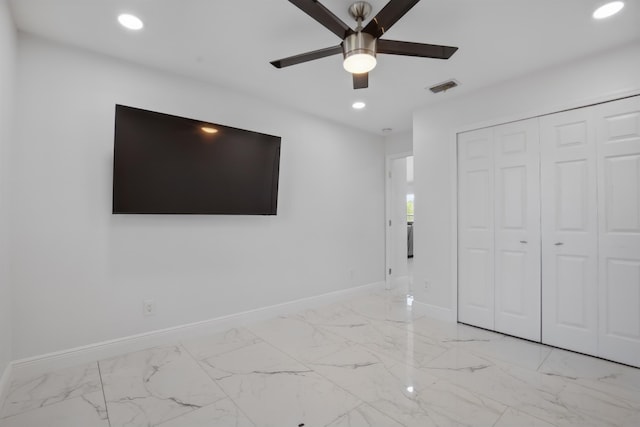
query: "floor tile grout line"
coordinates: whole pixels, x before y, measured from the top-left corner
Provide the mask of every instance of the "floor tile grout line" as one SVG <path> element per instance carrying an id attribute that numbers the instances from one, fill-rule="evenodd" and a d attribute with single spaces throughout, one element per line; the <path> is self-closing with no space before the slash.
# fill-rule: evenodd
<path id="1" fill-rule="evenodd" d="M 198 360 L 183 344 L 178 344 L 183 348 L 186 353 L 196 364 L 199 368 L 205 375 L 207 377 L 213 381 L 215 385 L 219 388 L 230 401 L 254 426 L 259 426 L 254 421 L 237 403 L 224 389 L 218 382 L 215 378 L 212 377 L 202 365 L 200 360 Z M 206 406 L 209 406 L 214 404 L 224 399 L 219 400 Z M 225 354 L 229 352 L 225 352 L 221 354 Z M 240 348 L 247 347 L 244 346 Z"/>
<path id="2" fill-rule="evenodd" d="M 512 407 L 505 405 L 505 409 L 504 410 L 501 414 L 496 420 L 492 426 L 493 427 L 495 427 L 504 416 L 509 409 L 510 408 Z"/>
<path id="3" fill-rule="evenodd" d="M 544 364 L 550 356 L 551 354 L 554 350 L 553 348 L 549 348 L 550 351 L 547 354 L 536 369 L 535 372 L 541 373 L 540 370 L 540 369 Z"/>
<path id="4" fill-rule="evenodd" d="M 266 339 L 262 338 L 263 341 L 284 354 L 311 371 L 312 372 L 330 383 L 334 386 L 342 390 L 346 393 L 352 396 L 357 400 L 357 404 L 346 412 L 347 414 L 356 409 L 364 404 L 368 404 L 368 402 L 359 396 L 349 390 L 346 389 L 329 378 L 323 375 L 311 366 L 307 366 L 315 362 L 308 363 L 300 360 Z M 321 358 L 330 356 L 346 349 L 340 349 L 323 356 Z M 360 344 L 347 340 L 342 337 L 338 337 L 349 343 L 353 344 L 353 346 L 361 346 Z M 402 425 L 404 424 L 400 422 L 386 413 L 382 414 Z M 335 336 L 337 334 L 331 334 Z"/>
<path id="5" fill-rule="evenodd" d="M 295 357 L 263 337 L 258 336 L 275 349 L 283 353 L 323 378 L 349 394 L 353 396 L 364 404 L 371 406 L 369 402 L 356 394 L 336 383 L 331 379 L 323 375 L 311 367 L 305 362 L 301 361 Z M 352 341 L 335 333 L 321 328 L 325 331 L 351 344 L 352 347 L 358 347 L 365 351 L 386 359 L 389 359 L 394 365 L 399 364 L 404 364 L 422 372 L 429 374 L 430 373 L 421 368 L 412 366 L 407 364 L 403 361 L 398 361 L 395 357 L 391 357 L 376 350 L 369 348 L 363 344 Z M 494 401 L 508 408 L 508 405 L 482 393 L 472 392 L 472 393 Z M 345 308 L 358 316 L 368 320 L 379 321 L 378 319 L 369 318 L 353 310 L 349 307 Z M 404 425 L 402 421 L 385 412 L 379 411 L 385 416 L 395 421 L 401 425 Z M 443 382 L 451 384 L 458 387 L 455 383 L 436 377 L 437 382 Z M 340 349 L 322 357 L 323 358 L 337 353 L 346 349 Z M 357 405 L 348 412 L 350 412 L 363 405 Z M 421 390 L 426 390 L 430 386 L 426 386 Z M 497 419 L 501 419 L 502 413 Z M 319 327 L 315 325 L 309 324 L 314 327 Z"/>
<path id="6" fill-rule="evenodd" d="M 109 427 L 111 427 L 111 422 L 109 414 L 109 411 L 106 398 L 106 394 L 104 388 L 104 383 L 101 371 L 100 362 L 98 359 L 95 363 L 98 369 L 98 371 L 100 382 L 102 393 L 103 399 L 105 406 L 105 411 Z"/>

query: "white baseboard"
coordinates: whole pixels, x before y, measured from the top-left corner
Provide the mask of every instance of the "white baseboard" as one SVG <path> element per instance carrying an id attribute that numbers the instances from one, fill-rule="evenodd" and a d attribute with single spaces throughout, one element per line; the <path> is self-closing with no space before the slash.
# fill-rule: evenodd
<path id="1" fill-rule="evenodd" d="M 9 363 L 5 369 L 0 376 L 0 410 L 10 388 L 13 366 L 13 363 Z"/>
<path id="2" fill-rule="evenodd" d="M 350 297 L 361 295 L 385 288 L 385 282 L 378 282 L 370 284 L 288 302 L 211 319 L 111 340 L 19 360 L 12 362 L 12 376 L 31 376 L 92 362 L 116 356 L 157 346 L 174 344 L 187 339 L 214 333 L 287 314 L 315 308 L 342 301 Z"/>
<path id="3" fill-rule="evenodd" d="M 419 315 L 424 315 L 431 318 L 444 321 L 451 322 L 457 322 L 456 314 L 453 310 L 425 303 L 418 301 L 413 301 L 413 312 Z"/>

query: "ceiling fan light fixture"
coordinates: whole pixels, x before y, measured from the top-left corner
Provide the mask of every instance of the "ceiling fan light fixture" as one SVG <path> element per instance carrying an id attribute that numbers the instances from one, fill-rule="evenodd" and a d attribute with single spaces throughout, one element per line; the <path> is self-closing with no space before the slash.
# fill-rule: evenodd
<path id="1" fill-rule="evenodd" d="M 368 33 L 358 32 L 350 35 L 343 41 L 344 60 L 343 65 L 344 69 L 350 73 L 357 74 L 367 73 L 373 69 L 377 65 L 376 54 L 376 39 Z"/>
<path id="2" fill-rule="evenodd" d="M 353 54 L 345 58 L 343 63 L 344 69 L 350 73 L 355 74 L 359 74 L 366 73 L 372 70 L 377 65 L 377 61 L 374 55 L 361 53 L 359 54 Z"/>

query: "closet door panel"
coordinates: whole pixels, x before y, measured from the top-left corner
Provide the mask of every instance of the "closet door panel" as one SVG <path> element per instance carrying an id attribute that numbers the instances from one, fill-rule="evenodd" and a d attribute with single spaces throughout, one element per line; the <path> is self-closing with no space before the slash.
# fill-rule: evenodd
<path id="1" fill-rule="evenodd" d="M 458 195 L 459 199 L 458 240 L 458 321 L 489 329 L 494 329 L 493 313 L 494 309 L 494 284 L 493 267 L 494 261 L 493 232 L 493 195 L 494 191 L 493 166 L 493 144 L 491 130 L 479 130 L 460 134 L 458 138 Z"/>
<path id="2" fill-rule="evenodd" d="M 495 330 L 516 336 L 536 341 L 540 341 L 540 228 L 539 152 L 538 119 L 532 119 L 499 126 L 493 128 L 494 135 L 495 207 Z"/>
<path id="3" fill-rule="evenodd" d="M 592 118 L 592 109 L 586 108 L 547 116 L 540 118 L 541 162 L 542 243 L 542 341 L 552 345 L 590 354 L 596 354 L 598 329 L 597 302 L 597 213 L 595 131 Z"/>
<path id="4" fill-rule="evenodd" d="M 635 97 L 597 106 L 597 130 L 599 210 L 600 215 L 599 226 L 599 304 L 600 311 L 598 355 L 607 358 L 640 367 L 640 97 Z"/>

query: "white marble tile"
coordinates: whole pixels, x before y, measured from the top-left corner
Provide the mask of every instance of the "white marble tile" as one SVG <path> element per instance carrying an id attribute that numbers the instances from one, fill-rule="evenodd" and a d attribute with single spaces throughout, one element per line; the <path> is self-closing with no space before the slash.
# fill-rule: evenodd
<path id="1" fill-rule="evenodd" d="M 416 405 L 421 409 L 418 414 L 412 413 L 410 417 L 400 419 L 408 425 L 417 426 L 432 420 L 437 426 L 493 426 L 506 410 L 506 406 L 483 395 L 442 380 L 429 387 L 418 392 L 415 398 Z"/>
<path id="2" fill-rule="evenodd" d="M 363 297 L 355 298 L 344 303 L 345 306 L 357 314 L 371 320 L 385 321 L 391 323 L 409 323 L 422 316 L 414 314 L 412 307 L 406 304 L 406 295 L 387 295 L 373 294 Z"/>
<path id="3" fill-rule="evenodd" d="M 403 427 L 403 425 L 384 415 L 379 411 L 367 404 L 363 404 L 347 413 L 342 415 L 337 419 L 329 424 L 327 427 Z"/>
<path id="4" fill-rule="evenodd" d="M 316 373 L 310 368 L 298 362 L 289 356 L 266 343 L 259 343 L 206 359 L 201 363 L 210 375 L 250 419 L 260 426 L 296 426 L 302 423 L 309 426 L 324 426 L 356 407 L 361 403 L 358 399 Z"/>
<path id="5" fill-rule="evenodd" d="M 437 382 L 437 378 L 411 366 L 396 361 L 362 346 L 356 346 L 330 355 L 317 361 L 310 365 L 316 372 L 346 389 L 368 403 L 380 399 L 393 399 L 402 400 L 407 396 L 411 397 L 416 392 Z"/>
<path id="6" fill-rule="evenodd" d="M 548 410 L 552 412 L 557 410 L 553 406 L 552 401 L 566 388 L 568 381 L 562 378 L 549 376 L 530 370 L 511 365 L 505 362 L 495 361 L 483 356 L 479 356 L 470 352 L 463 348 L 456 347 L 431 362 L 425 370 L 436 376 L 466 389 L 500 402 L 506 405 L 522 409 L 530 405 Z"/>
<path id="7" fill-rule="evenodd" d="M 452 322 L 443 321 L 426 317 L 421 317 L 413 321 L 413 330 L 416 334 L 425 336 L 440 343 L 440 345 L 449 347 L 456 346 L 471 346 L 475 343 L 487 343 L 504 339 L 504 335 L 478 328 Z"/>
<path id="8" fill-rule="evenodd" d="M 296 360 L 266 342 L 262 342 L 248 346 L 200 361 L 201 366 L 208 374 L 212 378 L 217 381 L 238 374 L 247 374 L 276 371 L 281 370 L 310 371 L 310 369 L 296 361 Z"/>
<path id="9" fill-rule="evenodd" d="M 158 427 L 257 427 L 240 410 L 230 399 L 224 399 L 212 404 L 193 411 L 158 425 Z"/>
<path id="10" fill-rule="evenodd" d="M 532 370 L 536 370 L 551 353 L 552 348 L 548 346 L 499 334 L 492 332 L 459 324 L 447 324 L 429 319 L 420 319 L 412 326 L 417 335 L 432 332 L 431 336 L 439 341 L 442 346 L 462 349 L 492 360 L 501 361 Z"/>
<path id="11" fill-rule="evenodd" d="M 221 386 L 250 419 L 255 420 L 259 426 L 279 427 L 288 425 L 295 426 L 302 424 L 310 426 L 324 426 L 335 420 L 341 415 L 347 413 L 361 403 L 358 399 L 314 372 L 295 369 L 268 371 L 256 373 L 244 374 L 237 374 L 223 379 L 219 382 Z"/>
<path id="12" fill-rule="evenodd" d="M 506 362 L 513 365 L 533 370 L 537 370 L 551 352 L 552 348 L 541 344 L 510 337 L 504 337 L 504 339 L 494 340 L 487 342 L 480 341 L 466 344 L 465 349 L 474 353 L 496 360 Z"/>
<path id="13" fill-rule="evenodd" d="M 565 389 L 542 404 L 529 402 L 522 402 L 516 408 L 542 419 L 546 420 L 559 427 L 570 426 L 591 426 L 596 427 L 638 425 L 638 406 L 602 391 L 592 389 L 569 383 Z"/>
<path id="14" fill-rule="evenodd" d="M 104 390 L 111 427 L 122 426 L 142 426 L 155 425 L 211 404 L 226 397 L 223 391 L 208 377 L 195 360 L 181 346 L 169 346 L 137 352 L 99 362 L 103 380 Z"/>
<path id="15" fill-rule="evenodd" d="M 258 343 L 252 353 L 240 354 L 245 348 L 205 360 L 214 375 L 215 373 L 219 385 L 249 418 L 261 426 L 296 426 L 302 423 L 309 426 L 324 426 L 356 407 L 361 403 L 358 399 L 305 366 L 286 356 L 276 357 L 276 353 L 269 352 L 266 347 L 258 348 Z"/>
<path id="16" fill-rule="evenodd" d="M 278 427 L 287 425 L 296 426 L 300 424 L 311 426 L 324 426 L 356 407 L 361 403 L 358 399 L 328 380 L 313 372 L 293 369 L 277 371 L 266 371 L 257 373 L 232 375 L 219 381 L 221 386 L 230 397 L 247 415 L 250 419 L 256 420 L 257 425 Z"/>
<path id="17" fill-rule="evenodd" d="M 640 370 L 528 342 L 465 325 L 443 322 L 413 315 L 401 291 L 384 291 L 325 307 L 290 315 L 171 346 L 138 352 L 100 362 L 106 403 L 102 393 L 100 374 L 95 364 L 32 378 L 17 378 L 13 383 L 0 427 L 107 427 L 107 412 L 113 427 L 126 426 L 197 427 L 201 426 L 282 427 L 290 426 L 369 427 L 428 427 L 433 426 L 556 427 L 573 426 L 636 427 L 640 425 Z"/>
<path id="18" fill-rule="evenodd" d="M 362 347 L 361 348 L 342 351 L 323 358 L 312 365 L 317 372 L 349 391 L 385 414 L 403 425 L 412 425 L 424 427 L 439 425 L 438 420 L 430 418 L 430 412 L 423 407 L 424 401 L 420 400 L 420 395 L 424 390 L 428 390 L 438 382 L 436 378 L 408 365 L 400 363 Z"/>
<path id="19" fill-rule="evenodd" d="M 425 371 L 440 378 L 464 385 L 466 382 L 475 380 L 472 374 L 495 366 L 495 362 L 488 358 L 476 355 L 460 347 L 453 347 L 441 355 L 422 367 Z"/>
<path id="20" fill-rule="evenodd" d="M 586 387 L 602 390 L 625 399 L 640 403 L 640 369 L 627 366 L 593 357 L 554 348 L 551 353 L 539 369 L 541 373 L 562 377 L 568 379 Z"/>
<path id="21" fill-rule="evenodd" d="M 494 427 L 557 427 L 545 421 L 531 416 L 527 414 L 509 407 L 495 425 Z"/>
<path id="22" fill-rule="evenodd" d="M 2 417 L 10 416 L 70 399 L 102 390 L 97 362 L 53 372 L 33 377 L 17 378 L 13 380 L 4 404 L 4 409 L 2 413 Z"/>
<path id="23" fill-rule="evenodd" d="M 230 351 L 246 346 L 261 342 L 261 340 L 245 328 L 234 328 L 227 331 L 220 333 L 188 340 L 181 343 L 193 357 L 200 360 Z"/>
<path id="24" fill-rule="evenodd" d="M 360 344 L 374 351 L 388 356 L 400 362 L 418 367 L 423 366 L 433 359 L 444 353 L 448 349 L 426 337 L 413 333 L 413 326 L 405 323 L 402 328 L 398 328 L 387 322 L 372 320 L 367 323 L 346 327 L 326 326 L 326 328 L 350 341 Z"/>
<path id="25" fill-rule="evenodd" d="M 498 361 L 495 365 L 482 367 L 482 358 L 458 349 L 456 353 L 445 354 L 431 363 L 432 367 L 427 369 L 430 373 L 448 380 L 463 388 L 498 401 L 515 409 L 558 426 L 570 425 L 581 426 L 613 426 L 622 425 L 634 416 L 639 408 L 633 403 L 608 394 L 600 390 L 595 390 L 577 385 L 569 379 L 558 376 L 548 375 L 504 362 Z"/>
<path id="26" fill-rule="evenodd" d="M 253 333 L 282 350 L 294 358 L 302 362 L 313 361 L 351 345 L 347 340 L 331 332 L 324 328 L 306 321 L 304 317 L 299 315 L 280 317 L 248 327 Z"/>
<path id="27" fill-rule="evenodd" d="M 0 427 L 109 427 L 109 423 L 107 419 L 102 391 L 89 393 L 78 397 L 66 399 L 54 404 L 41 407 L 0 420 Z"/>
<path id="28" fill-rule="evenodd" d="M 357 314 L 344 305 L 342 304 L 334 304 L 318 309 L 309 309 L 297 314 L 300 317 L 305 321 L 316 326 L 345 328 L 361 326 L 370 323 L 372 319 L 368 319 L 363 316 Z"/>
<path id="29" fill-rule="evenodd" d="M 319 360 L 312 366 L 317 372 L 336 383 L 395 420 L 406 426 L 435 426 L 476 425 L 491 426 L 502 414 L 506 406 L 478 394 L 438 379 L 418 369 L 398 362 L 365 348 L 361 348 L 336 353 Z"/>

